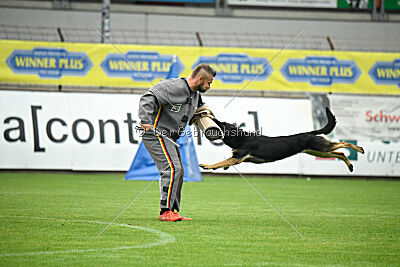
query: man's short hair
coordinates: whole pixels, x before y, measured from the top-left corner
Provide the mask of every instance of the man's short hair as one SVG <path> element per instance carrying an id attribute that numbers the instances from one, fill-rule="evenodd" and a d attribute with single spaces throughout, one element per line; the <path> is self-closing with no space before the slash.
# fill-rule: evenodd
<path id="1" fill-rule="evenodd" d="M 216 76 L 216 72 L 210 65 L 203 63 L 195 67 L 196 68 L 192 71 L 191 78 L 195 78 L 200 71 L 203 70 L 210 75 L 212 75 L 214 77 Z"/>

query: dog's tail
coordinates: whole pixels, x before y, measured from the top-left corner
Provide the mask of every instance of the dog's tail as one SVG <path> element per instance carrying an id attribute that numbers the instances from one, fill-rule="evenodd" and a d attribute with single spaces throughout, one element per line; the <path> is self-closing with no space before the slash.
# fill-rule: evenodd
<path id="1" fill-rule="evenodd" d="M 328 107 L 326 107 L 326 114 L 328 119 L 328 123 L 322 129 L 313 131 L 309 133 L 316 135 L 321 134 L 328 134 L 333 130 L 336 125 L 336 119 L 334 115 L 332 113 Z"/>

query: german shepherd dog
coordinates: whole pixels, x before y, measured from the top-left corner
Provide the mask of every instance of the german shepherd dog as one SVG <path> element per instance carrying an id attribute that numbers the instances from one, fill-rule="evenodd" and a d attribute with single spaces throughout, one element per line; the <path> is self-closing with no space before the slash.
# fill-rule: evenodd
<path id="1" fill-rule="evenodd" d="M 337 158 L 343 160 L 351 173 L 353 170 L 353 166 L 346 156 L 341 152 L 334 151 L 341 148 L 349 148 L 361 153 L 365 153 L 363 148 L 344 141 L 340 142 L 334 142 L 328 139 L 325 135 L 329 134 L 334 128 L 336 124 L 336 118 L 328 108 L 326 108 L 326 114 L 329 122 L 322 129 L 288 136 L 271 137 L 265 136 L 252 132 L 246 132 L 232 124 L 225 122 L 221 122 L 213 117 L 214 122 L 220 127 L 224 134 L 223 142 L 228 146 L 232 148 L 233 154 L 230 158 L 214 164 L 200 164 L 201 168 L 214 170 L 220 168 L 228 169 L 230 166 L 238 164 L 242 162 L 263 163 L 271 162 L 283 159 L 302 152 L 318 157 L 327 158 Z"/>

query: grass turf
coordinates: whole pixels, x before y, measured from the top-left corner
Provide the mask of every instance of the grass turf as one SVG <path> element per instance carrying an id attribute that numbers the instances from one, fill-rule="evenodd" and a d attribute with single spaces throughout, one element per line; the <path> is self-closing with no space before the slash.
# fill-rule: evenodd
<path id="1" fill-rule="evenodd" d="M 241 177 L 205 177 L 202 183 L 184 183 L 181 215 L 193 217 L 193 221 L 171 223 L 158 221 L 158 183 L 154 182 L 120 217 L 115 223 L 132 225 L 136 228 L 112 224 L 97 240 L 93 239 L 106 225 L 98 222 L 109 222 L 150 182 L 140 181 L 123 181 L 122 175 L 94 174 L 14 173 L 0 173 L 0 238 L 0 266 L 32 265 L 196 265 L 252 265 L 295 266 L 326 265 L 381 266 L 398 265 L 400 261 L 400 185 L 399 181 L 314 179 L 310 181 L 297 178 L 247 178 L 305 237 L 304 241 Z"/>

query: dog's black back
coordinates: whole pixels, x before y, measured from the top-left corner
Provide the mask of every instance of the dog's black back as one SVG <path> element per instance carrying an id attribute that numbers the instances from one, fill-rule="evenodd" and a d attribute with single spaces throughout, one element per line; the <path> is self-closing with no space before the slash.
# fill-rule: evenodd
<path id="1" fill-rule="evenodd" d="M 270 162 L 286 158 L 306 150 L 312 150 L 324 152 L 329 151 L 333 143 L 322 136 L 318 135 L 325 134 L 329 134 L 334 128 L 336 124 L 336 120 L 334 116 L 328 108 L 326 108 L 328 122 L 324 128 L 318 130 L 287 136 L 270 137 L 256 134 L 258 133 L 244 131 L 231 124 L 225 122 L 221 122 L 214 118 L 215 123 L 219 126 L 224 133 L 224 137 L 223 142 L 234 150 L 233 158 L 240 158 L 248 155 L 262 162 Z"/>

